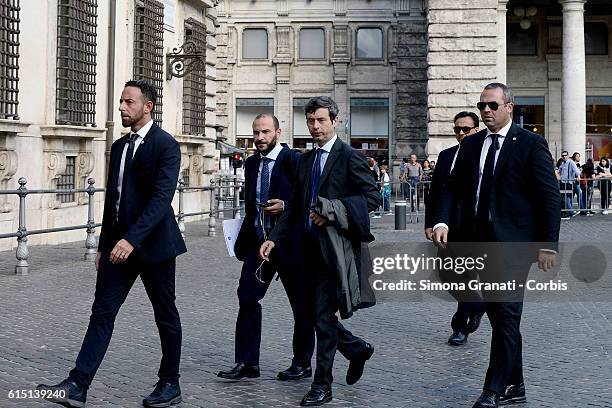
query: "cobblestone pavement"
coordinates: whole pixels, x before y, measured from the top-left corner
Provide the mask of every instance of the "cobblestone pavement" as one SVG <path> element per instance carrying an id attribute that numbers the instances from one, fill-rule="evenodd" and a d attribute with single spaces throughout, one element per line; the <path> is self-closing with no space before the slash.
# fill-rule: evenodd
<path id="1" fill-rule="evenodd" d="M 262 377 L 252 381 L 226 382 L 215 377 L 218 370 L 232 367 L 234 329 L 237 307 L 236 288 L 241 263 L 227 257 L 222 237 L 207 238 L 205 223 L 189 223 L 187 227 L 188 254 L 180 257 L 177 266 L 177 301 L 183 324 L 184 335 L 181 385 L 184 397 L 183 407 L 296 407 L 309 386 L 309 379 L 291 383 L 275 381 L 276 372 L 290 364 L 291 314 L 280 282 L 274 282 L 263 304 L 264 315 L 261 360 Z M 338 354 L 335 366 L 334 398 L 328 407 L 470 407 L 480 392 L 489 355 L 490 327 L 486 319 L 464 348 L 451 348 L 445 342 L 449 334 L 449 322 L 455 306 L 449 302 L 409 302 L 389 301 L 359 312 L 347 322 L 347 327 L 373 344 L 376 350 L 366 367 L 362 380 L 354 386 L 347 386 L 344 379 L 348 363 Z M 14 252 L 2 252 L 0 258 L 0 408 L 47 406 L 42 400 L 8 400 L 8 390 L 32 390 L 38 382 L 54 383 L 64 378 L 73 364 L 87 326 L 94 288 L 95 276 L 93 264 L 82 261 L 82 243 L 32 248 L 30 276 L 13 276 Z M 523 325 L 525 373 L 529 403 L 523 407 L 612 407 L 612 300 L 607 302 L 580 301 L 566 302 L 530 302 L 525 305 Z M 160 354 L 158 338 L 150 304 L 139 280 L 117 318 L 114 335 L 106 357 L 89 392 L 88 407 L 137 407 L 154 386 Z M 563 224 L 562 241 L 611 240 L 612 216 L 573 219 Z M 393 218 L 388 216 L 373 222 L 378 241 L 422 241 L 422 224 L 409 224 L 407 231 L 391 231 Z"/>

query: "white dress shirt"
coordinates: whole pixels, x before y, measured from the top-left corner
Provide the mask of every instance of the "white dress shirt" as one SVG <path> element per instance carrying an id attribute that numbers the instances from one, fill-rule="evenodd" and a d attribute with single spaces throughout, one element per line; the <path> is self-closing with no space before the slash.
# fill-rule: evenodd
<path id="1" fill-rule="evenodd" d="M 320 164 L 320 171 L 322 175 L 322 173 L 324 168 L 328 157 L 334 144 L 337 139 L 337 135 L 334 135 L 334 137 L 321 147 L 317 147 L 317 149 L 322 149 Z"/>
<path id="2" fill-rule="evenodd" d="M 120 203 L 121 193 L 124 171 L 125 161 L 129 144 L 126 143 L 123 150 L 122 155 L 117 185 L 118 194 L 118 198 L 116 202 L 116 214 L 119 214 L 119 207 Z M 137 136 L 134 142 L 134 151 L 134 156 L 139 146 L 144 142 L 144 138 L 151 128 L 153 124 L 153 120 L 152 119 L 140 129 L 136 132 Z"/>
<path id="3" fill-rule="evenodd" d="M 267 164 L 269 172 L 268 175 L 271 180 L 272 171 L 276 160 L 283 147 L 278 142 L 275 147 L 269 152 L 265 155 L 261 155 L 262 159 L 264 157 L 270 159 Z M 257 179 L 256 188 L 256 202 L 260 202 L 261 184 L 261 177 L 263 166 L 263 160 L 260 160 Z M 255 225 L 259 227 L 259 212 L 263 210 L 258 206 L 256 206 L 258 216 L 256 217 L 255 221 Z M 269 199 L 274 197 L 268 197 Z"/>

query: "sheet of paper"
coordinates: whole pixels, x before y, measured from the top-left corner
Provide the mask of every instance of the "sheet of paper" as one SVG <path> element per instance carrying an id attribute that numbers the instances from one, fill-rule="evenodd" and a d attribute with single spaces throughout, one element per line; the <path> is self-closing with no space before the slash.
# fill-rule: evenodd
<path id="1" fill-rule="evenodd" d="M 234 257 L 235 255 L 234 248 L 235 242 L 237 238 L 240 231 L 241 226 L 244 219 L 240 218 L 241 219 L 232 219 L 223 221 L 223 230 L 225 241 L 227 248 L 229 256 Z"/>

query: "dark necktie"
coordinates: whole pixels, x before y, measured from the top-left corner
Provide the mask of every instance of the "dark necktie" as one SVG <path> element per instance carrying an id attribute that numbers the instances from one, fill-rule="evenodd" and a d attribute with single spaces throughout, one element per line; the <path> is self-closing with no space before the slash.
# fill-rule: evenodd
<path id="1" fill-rule="evenodd" d="M 499 148 L 498 134 L 490 134 L 492 142 L 488 150 L 486 158 L 482 177 L 480 186 L 478 206 L 476 216 L 477 220 L 482 221 L 489 221 L 491 195 L 494 179 L 495 156 L 496 152 Z"/>
<path id="2" fill-rule="evenodd" d="M 128 138 L 126 142 L 127 146 L 128 146 L 124 162 L 123 170 L 123 174 L 120 198 L 118 218 L 120 222 L 125 222 L 125 198 L 127 191 L 127 182 L 129 175 L 133 158 L 135 146 L 135 141 L 138 136 L 137 134 L 131 133 Z"/>
<path id="3" fill-rule="evenodd" d="M 309 202 L 312 206 L 316 201 L 317 193 L 319 185 L 321 173 L 321 158 L 323 149 L 319 148 L 316 151 L 316 155 L 311 172 L 310 183 L 309 187 L 310 193 L 310 198 Z M 311 229 L 313 224 L 311 219 L 309 218 L 310 210 L 310 206 L 307 210 L 308 229 Z"/>
<path id="4" fill-rule="evenodd" d="M 266 157 L 262 157 L 262 166 L 260 182 L 260 192 L 259 197 L 260 203 L 267 204 L 269 197 L 270 174 L 268 165 L 271 159 Z M 262 216 L 258 217 L 259 223 L 258 221 L 259 228 L 263 228 L 261 227 L 260 222 L 263 218 L 265 227 L 269 228 L 270 226 L 269 220 L 262 208 L 258 207 L 258 211 Z M 263 230 L 262 232 L 261 236 L 263 236 Z"/>

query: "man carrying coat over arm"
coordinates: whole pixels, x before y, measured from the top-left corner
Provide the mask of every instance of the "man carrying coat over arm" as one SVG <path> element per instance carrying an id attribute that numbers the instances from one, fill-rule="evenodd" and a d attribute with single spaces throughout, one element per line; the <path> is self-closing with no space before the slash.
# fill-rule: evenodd
<path id="1" fill-rule="evenodd" d="M 338 121 L 338 107 L 330 97 L 321 96 L 310 99 L 305 108 L 308 129 L 317 147 L 302 156 L 294 184 L 293 194 L 283 214 L 272 231 L 269 240 L 263 243 L 260 250 L 260 256 L 267 260 L 273 248 L 289 236 L 294 225 L 298 224 L 302 231 L 304 256 L 302 273 L 311 279 L 315 318 L 315 330 L 317 338 L 317 364 L 311 389 L 300 402 L 302 406 L 322 405 L 332 399 L 332 367 L 336 349 L 350 361 L 346 380 L 349 385 L 354 384 L 362 375 L 365 363 L 372 355 L 374 350 L 370 344 L 355 336 L 338 322 L 335 312 L 339 310 L 338 287 L 338 266 L 328 265 L 326 261 L 329 254 L 324 253 L 319 239 L 323 228 L 333 228 L 337 224 L 311 210 L 313 206 L 322 204 L 320 199 L 342 200 L 348 213 L 351 204 L 361 198 L 364 209 L 354 213 L 364 213 L 375 210 L 380 204 L 380 195 L 364 156 L 340 140 L 334 132 Z M 350 214 L 354 222 L 359 222 L 357 214 Z M 366 215 L 366 220 L 361 220 L 361 224 L 370 222 Z M 368 285 L 367 280 L 362 280 L 362 286 Z"/>

